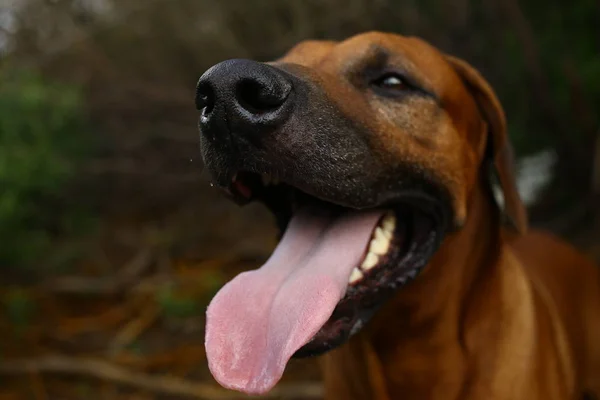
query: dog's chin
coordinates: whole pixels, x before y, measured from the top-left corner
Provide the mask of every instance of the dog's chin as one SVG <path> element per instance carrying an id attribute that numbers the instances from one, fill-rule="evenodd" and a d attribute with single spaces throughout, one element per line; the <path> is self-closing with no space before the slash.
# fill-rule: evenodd
<path id="1" fill-rule="evenodd" d="M 339 302 L 328 320 L 308 343 L 294 353 L 295 358 L 319 355 L 344 343 L 353 335 L 361 330 L 373 315 L 392 294 L 415 279 L 426 265 L 439 246 L 447 228 L 448 215 L 443 201 L 418 192 L 411 192 L 398 193 L 393 202 L 376 207 L 382 211 L 382 216 L 372 234 L 370 243 L 359 265 L 352 271 L 345 295 Z M 307 194 L 289 184 L 270 181 L 268 177 L 250 172 L 238 172 L 225 192 L 237 202 L 243 204 L 255 200 L 264 203 L 274 215 L 282 235 L 296 210 L 308 205 L 325 213 L 338 214 L 356 211 L 336 204 L 329 199 L 325 200 Z"/>

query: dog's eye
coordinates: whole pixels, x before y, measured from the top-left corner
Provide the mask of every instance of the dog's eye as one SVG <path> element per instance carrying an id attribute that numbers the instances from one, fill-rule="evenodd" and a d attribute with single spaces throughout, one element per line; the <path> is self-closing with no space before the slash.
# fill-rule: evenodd
<path id="1" fill-rule="evenodd" d="M 410 86 L 400 74 L 396 73 L 387 73 L 373 80 L 370 84 L 374 87 L 388 91 L 400 91 L 405 90 L 410 88 Z"/>

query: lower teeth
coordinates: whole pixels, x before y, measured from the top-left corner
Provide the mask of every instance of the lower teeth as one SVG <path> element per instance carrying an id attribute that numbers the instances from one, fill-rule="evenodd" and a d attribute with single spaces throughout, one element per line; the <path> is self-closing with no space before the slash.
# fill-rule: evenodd
<path id="1" fill-rule="evenodd" d="M 378 264 L 380 256 L 384 255 L 389 249 L 396 223 L 396 219 L 394 214 L 392 211 L 388 211 L 381 220 L 379 224 L 373 232 L 367 253 L 364 259 L 359 267 L 354 268 L 349 278 L 349 283 L 352 284 L 361 280 L 364 276 L 364 272 L 373 268 Z"/>
<path id="2" fill-rule="evenodd" d="M 351 274 L 349 279 L 349 283 L 352 284 L 357 282 L 363 279 L 364 275 L 363 274 L 358 268 L 354 268 Z"/>

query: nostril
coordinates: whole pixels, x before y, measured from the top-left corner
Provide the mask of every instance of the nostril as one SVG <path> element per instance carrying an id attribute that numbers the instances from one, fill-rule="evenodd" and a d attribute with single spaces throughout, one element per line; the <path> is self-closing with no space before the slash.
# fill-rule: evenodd
<path id="1" fill-rule="evenodd" d="M 214 92 L 210 86 L 206 82 L 202 82 L 197 85 L 196 96 L 195 101 L 197 110 L 202 111 L 203 115 L 207 116 L 211 112 L 214 107 L 215 98 Z"/>
<path id="2" fill-rule="evenodd" d="M 236 88 L 236 97 L 241 106 L 252 113 L 260 113 L 270 111 L 279 108 L 285 101 L 290 91 L 289 85 L 283 85 L 278 82 L 274 82 L 264 83 L 256 79 L 243 79 L 238 84 Z"/>

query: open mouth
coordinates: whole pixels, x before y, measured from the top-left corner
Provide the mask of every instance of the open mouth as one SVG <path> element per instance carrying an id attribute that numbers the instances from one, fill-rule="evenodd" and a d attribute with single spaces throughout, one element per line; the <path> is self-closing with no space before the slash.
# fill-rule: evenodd
<path id="1" fill-rule="evenodd" d="M 442 235 L 442 222 L 427 203 L 418 204 L 407 197 L 406 199 L 399 199 L 397 203 L 371 211 L 377 214 L 377 221 L 361 251 L 360 261 L 349 272 L 345 295 L 340 301 L 329 319 L 310 341 L 294 353 L 294 357 L 318 355 L 340 345 L 361 328 L 386 298 L 398 288 L 414 279 L 424 267 L 437 247 Z M 235 175 L 228 192 L 238 204 L 256 200 L 266 205 L 274 215 L 281 234 L 285 232 L 294 214 L 299 210 L 310 208 L 312 213 L 335 219 L 341 215 L 360 212 L 309 195 L 290 185 L 281 182 L 269 175 L 242 171 Z"/>
<path id="2" fill-rule="evenodd" d="M 312 196 L 287 183 L 281 183 L 269 176 L 248 172 L 237 172 L 226 191 L 237 203 L 260 201 L 271 210 L 282 233 L 281 239 L 271 258 L 258 270 L 242 273 L 219 292 L 208 309 L 206 341 L 209 364 L 214 376 L 223 386 L 249 393 L 265 393 L 279 380 L 290 358 L 318 355 L 338 346 L 363 327 L 373 314 L 397 289 L 413 280 L 425 266 L 439 245 L 445 229 L 445 222 L 437 200 L 413 194 L 400 195 L 393 203 L 370 209 L 352 209 Z"/>

